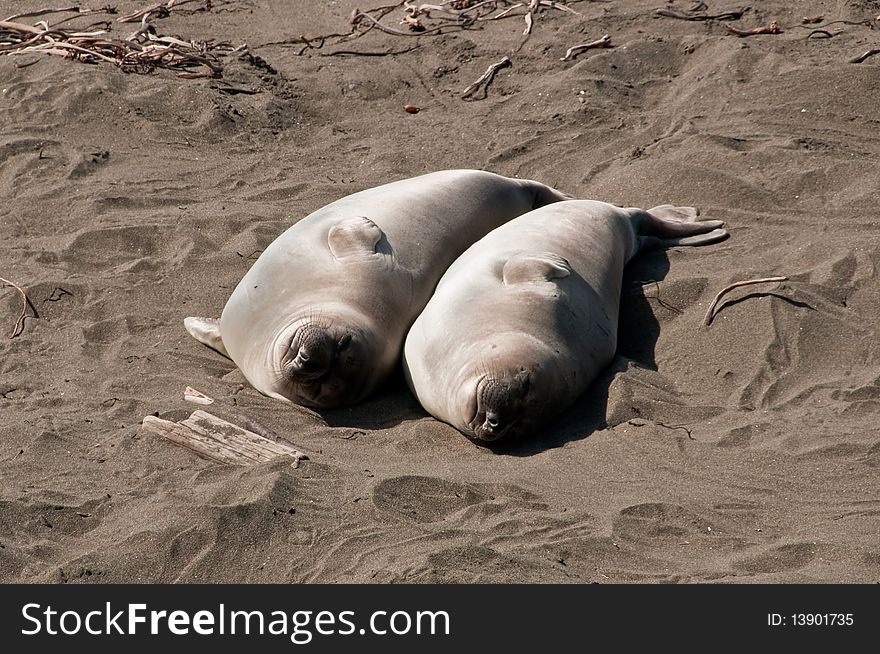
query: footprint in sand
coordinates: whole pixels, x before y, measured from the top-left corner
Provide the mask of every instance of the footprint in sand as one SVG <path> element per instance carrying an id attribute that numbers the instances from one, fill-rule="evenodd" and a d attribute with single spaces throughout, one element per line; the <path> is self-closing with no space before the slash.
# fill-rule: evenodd
<path id="1" fill-rule="evenodd" d="M 418 523 L 427 523 L 439 521 L 462 509 L 487 499 L 482 493 L 470 486 L 437 478 L 420 476 L 401 476 L 384 480 L 375 488 L 372 499 L 375 506 L 383 510 L 400 515 Z"/>
<path id="2" fill-rule="evenodd" d="M 806 567 L 813 559 L 817 552 L 817 546 L 813 544 L 800 542 L 775 546 L 764 552 L 742 559 L 734 564 L 736 568 L 753 573 L 769 573 L 796 570 Z"/>

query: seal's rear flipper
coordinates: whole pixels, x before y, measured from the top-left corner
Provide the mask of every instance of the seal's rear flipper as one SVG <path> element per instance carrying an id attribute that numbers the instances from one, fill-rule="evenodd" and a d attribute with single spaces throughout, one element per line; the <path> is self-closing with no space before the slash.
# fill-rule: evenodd
<path id="1" fill-rule="evenodd" d="M 728 232 L 721 228 L 724 223 L 719 220 L 698 220 L 698 210 L 693 207 L 679 207 L 671 205 L 661 205 L 645 211 L 636 210 L 638 242 L 638 250 L 654 247 L 693 246 L 705 245 L 723 240 L 728 236 Z"/>
<path id="2" fill-rule="evenodd" d="M 705 233 L 696 235 L 677 238 L 662 239 L 658 239 L 660 247 L 689 246 L 697 246 L 710 244 L 721 241 L 727 238 L 729 234 L 725 229 L 718 228 Z M 715 223 L 720 221 L 711 221 Z"/>
<path id="3" fill-rule="evenodd" d="M 228 358 L 230 358 L 221 339 L 219 323 L 218 319 L 198 317 L 187 317 L 184 321 L 184 325 L 187 330 L 195 339 L 220 353 Z"/>

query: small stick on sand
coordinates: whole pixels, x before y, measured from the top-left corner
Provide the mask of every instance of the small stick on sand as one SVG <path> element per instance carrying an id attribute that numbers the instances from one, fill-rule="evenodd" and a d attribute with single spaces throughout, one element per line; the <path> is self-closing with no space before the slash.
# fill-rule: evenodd
<path id="1" fill-rule="evenodd" d="M 781 282 L 789 280 L 787 276 L 779 276 L 775 277 L 761 278 L 741 281 L 734 283 L 724 288 L 718 292 L 709 307 L 704 318 L 703 325 L 706 326 L 710 325 L 715 315 L 715 309 L 718 303 L 723 296 L 730 291 L 736 288 L 748 285 L 752 285 L 762 283 Z"/>
<path id="2" fill-rule="evenodd" d="M 692 435 L 692 431 L 684 425 L 668 425 L 661 422 L 657 422 L 656 425 L 672 430 L 684 430 L 690 440 L 696 440 Z"/>
<path id="3" fill-rule="evenodd" d="M 538 5 L 548 7 L 571 13 L 576 15 L 583 16 L 583 14 L 571 8 L 561 4 L 553 0 L 540 0 Z"/>
<path id="4" fill-rule="evenodd" d="M 526 36 L 530 35 L 532 29 L 533 23 L 533 16 L 534 12 L 539 6 L 541 0 L 530 0 L 527 13 L 525 14 L 524 18 L 526 26 L 523 32 L 523 35 Z"/>
<path id="5" fill-rule="evenodd" d="M 761 26 L 748 30 L 742 30 L 726 25 L 727 29 L 734 34 L 740 37 L 744 37 L 756 35 L 773 34 L 781 34 L 783 31 L 775 20 L 767 26 Z"/>
<path id="6" fill-rule="evenodd" d="M 506 55 L 503 59 L 495 63 L 491 64 L 483 75 L 470 85 L 463 91 L 461 96 L 463 99 L 469 96 L 479 89 L 484 83 L 487 88 L 499 69 L 512 66 L 512 62 Z"/>
<path id="7" fill-rule="evenodd" d="M 727 20 L 735 20 L 741 18 L 743 14 L 748 11 L 748 7 L 735 9 L 726 11 L 716 14 L 701 13 L 705 10 L 684 12 L 673 9 L 662 8 L 655 11 L 656 15 L 683 20 L 694 21 Z"/>
<path id="8" fill-rule="evenodd" d="M 508 8 L 504 10 L 500 13 L 495 15 L 479 18 L 476 20 L 483 21 L 497 20 L 508 16 L 512 12 L 520 7 L 524 6 L 524 3 L 517 3 Z"/>
<path id="9" fill-rule="evenodd" d="M 597 40 L 587 43 L 573 46 L 568 49 L 564 57 L 560 58 L 561 61 L 567 61 L 573 59 L 578 54 L 589 49 L 600 48 L 612 48 L 610 35 L 605 35 Z"/>
<path id="10" fill-rule="evenodd" d="M 117 22 L 125 23 L 139 20 L 143 17 L 158 11 L 161 17 L 167 16 L 170 12 L 172 8 L 182 6 L 180 5 L 203 0 L 167 0 L 138 11 L 118 18 Z"/>
<path id="11" fill-rule="evenodd" d="M 440 26 L 430 29 L 426 29 L 417 32 L 409 31 L 403 31 L 392 28 L 385 25 L 369 14 L 356 10 L 352 17 L 352 21 L 353 25 L 357 25 L 362 19 L 366 19 L 370 21 L 371 25 L 382 31 L 392 35 L 403 36 L 420 36 L 438 32 L 446 26 Z"/>
<path id="12" fill-rule="evenodd" d="M 116 13 L 116 8 L 108 5 L 104 7 L 92 9 L 75 6 L 60 8 L 46 8 L 24 12 L 6 18 L 7 21 L 12 21 L 26 17 L 33 17 L 56 13 L 61 13 L 76 12 L 77 15 L 85 15 L 97 13 L 107 13 L 111 14 Z"/>
<path id="13" fill-rule="evenodd" d="M 873 48 L 858 56 L 851 59 L 849 62 L 854 64 L 861 63 L 867 59 L 880 53 L 880 48 Z"/>
<path id="14" fill-rule="evenodd" d="M 25 317 L 27 312 L 27 308 L 31 303 L 24 290 L 18 285 L 0 276 L 0 280 L 4 285 L 16 288 L 22 298 L 22 306 L 20 312 L 13 328 L 7 338 L 11 339 L 20 334 L 23 330 Z"/>

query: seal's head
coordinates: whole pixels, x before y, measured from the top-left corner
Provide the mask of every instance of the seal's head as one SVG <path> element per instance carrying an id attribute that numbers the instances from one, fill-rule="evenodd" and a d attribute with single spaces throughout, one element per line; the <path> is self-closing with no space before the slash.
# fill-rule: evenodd
<path id="1" fill-rule="evenodd" d="M 383 352 L 373 336 L 374 332 L 363 317 L 355 314 L 322 312 L 320 316 L 311 311 L 309 316 L 295 321 L 280 334 L 272 353 L 278 394 L 296 403 L 318 408 L 330 408 L 353 403 L 367 395 L 373 388 L 378 375 L 383 373 L 375 363 L 384 361 Z"/>

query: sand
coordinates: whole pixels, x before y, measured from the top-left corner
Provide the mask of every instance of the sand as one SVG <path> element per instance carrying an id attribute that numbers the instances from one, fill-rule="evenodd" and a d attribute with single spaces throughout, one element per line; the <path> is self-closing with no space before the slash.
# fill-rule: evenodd
<path id="1" fill-rule="evenodd" d="M 143 76 L 51 57 L 0 57 L 0 274 L 24 287 L 38 312 L 15 339 L 0 338 L 0 582 L 880 582 L 880 357 L 880 235 L 878 231 L 880 56 L 853 65 L 849 59 L 877 45 L 879 2 L 762 2 L 733 24 L 744 30 L 778 20 L 782 34 L 738 38 L 721 23 L 656 17 L 663 1 L 572 2 L 579 15 L 546 9 L 523 45 L 523 18 L 496 21 L 465 32 L 413 37 L 372 32 L 352 43 L 300 52 L 297 36 L 347 31 L 350 11 L 380 3 L 238 0 L 153 20 L 162 33 L 247 44 L 267 65 L 227 58 L 223 80 L 178 78 L 172 70 Z M 371 400 L 352 408 L 318 413 L 265 398 L 248 386 L 233 364 L 190 338 L 182 326 L 187 315 L 218 315 L 231 291 L 264 247 L 292 223 L 334 199 L 358 190 L 439 169 L 469 167 L 540 180 L 572 194 L 629 206 L 692 205 L 727 223 L 731 239 L 715 246 L 647 253 L 631 263 L 625 278 L 618 360 L 568 412 L 534 437 L 495 453 L 478 447 L 422 410 L 397 375 Z M 180 420 L 199 407 L 182 400 L 186 385 L 225 400 L 311 454 L 296 470 L 285 459 L 250 467 L 223 466 L 197 457 L 140 427 L 144 415 Z M 708 328 L 702 318 L 715 293 L 733 281 L 784 274 L 789 282 L 733 290 Z M 462 101 L 460 92 L 506 54 L 513 60 L 486 91 Z M 21 301 L 13 288 L 0 289 L 0 330 L 11 330 Z M 561 61 L 567 47 L 606 35 L 615 46 Z M 417 49 L 392 56 L 322 56 L 335 49 L 380 51 Z M 44 6 L 31 0 L 5 0 L 3 15 Z M 803 28 L 803 16 L 825 15 L 824 23 Z M 831 38 L 809 32 L 831 20 Z M 119 11 L 133 11 L 149 3 L 123 1 Z M 229 94 L 223 83 L 260 92 Z M 712 11 L 733 6 L 710 0 Z"/>

